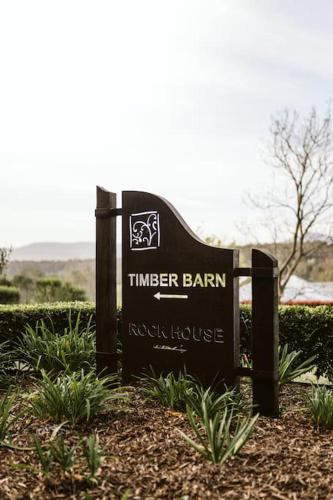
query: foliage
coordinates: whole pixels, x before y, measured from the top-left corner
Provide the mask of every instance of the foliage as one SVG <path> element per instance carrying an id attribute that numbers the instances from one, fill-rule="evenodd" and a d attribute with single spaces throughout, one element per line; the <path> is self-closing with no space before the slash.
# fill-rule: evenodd
<path id="1" fill-rule="evenodd" d="M 11 412 L 15 399 L 15 395 L 7 393 L 5 396 L 0 399 L 0 443 L 3 442 L 17 417 L 12 417 Z"/>
<path id="2" fill-rule="evenodd" d="M 75 462 L 76 449 L 72 446 L 68 446 L 65 442 L 63 438 L 59 437 L 52 440 L 51 445 L 50 451 L 53 458 L 60 466 L 63 471 L 71 473 L 73 469 Z"/>
<path id="3" fill-rule="evenodd" d="M 48 474 L 50 471 L 52 463 L 53 458 L 51 449 L 44 450 L 41 442 L 39 437 L 36 433 L 33 438 L 34 440 L 35 450 L 41 464 L 42 470 L 44 474 Z"/>
<path id="4" fill-rule="evenodd" d="M 190 395 L 193 395 L 194 389 L 194 379 L 179 372 L 178 377 L 171 372 L 165 376 L 162 374 L 157 377 L 152 369 L 150 373 L 146 374 L 141 378 L 144 388 L 144 392 L 151 397 L 158 399 L 163 405 L 172 408 L 181 410 L 185 409 L 187 401 Z"/>
<path id="5" fill-rule="evenodd" d="M 280 386 L 290 382 L 294 380 L 303 374 L 311 371 L 315 369 L 315 365 L 314 362 L 317 356 L 312 356 L 300 363 L 298 363 L 297 358 L 301 355 L 302 351 L 289 351 L 289 347 L 287 343 L 283 347 L 281 346 L 278 347 L 278 362 L 279 382 Z M 246 368 L 252 368 L 253 366 L 252 359 L 245 354 L 242 354 L 241 359 L 241 365 Z"/>
<path id="6" fill-rule="evenodd" d="M 14 286 L 15 286 L 20 290 L 20 294 L 21 302 L 25 303 L 29 303 L 32 301 L 35 289 L 35 281 L 31 276 L 21 273 L 23 274 L 18 274 L 13 277 L 12 281 Z"/>
<path id="7" fill-rule="evenodd" d="M 92 433 L 86 440 L 86 445 L 84 451 L 84 455 L 87 461 L 88 469 L 89 467 L 90 473 L 89 480 L 96 483 L 102 460 L 101 451 L 100 449 L 98 436 Z"/>
<path id="8" fill-rule="evenodd" d="M 297 359 L 300 355 L 302 351 L 288 351 L 288 343 L 283 346 L 279 346 L 279 382 L 280 386 L 284 384 L 288 383 L 294 380 L 303 374 L 313 370 L 315 366 L 313 363 L 317 356 L 312 356 L 299 364 L 297 364 Z"/>
<path id="9" fill-rule="evenodd" d="M 254 206 L 260 209 L 265 216 L 266 227 L 271 233 L 269 239 L 275 242 L 284 241 L 290 243 L 287 252 L 279 253 L 273 252 L 280 262 L 279 284 L 281 295 L 289 280 L 304 260 L 324 247 L 327 241 L 331 242 L 333 234 L 331 225 L 333 184 L 332 151 L 332 118 L 330 108 L 323 117 L 319 117 L 314 107 L 308 115 L 301 119 L 296 112 L 292 113 L 287 109 L 272 118 L 267 159 L 271 166 L 276 183 L 266 195 L 265 199 L 260 202 L 257 195 L 252 201 Z"/>
<path id="10" fill-rule="evenodd" d="M 188 444 L 191 446 L 204 457 L 217 464 L 222 464 L 229 458 L 238 453 L 249 437 L 254 427 L 258 415 L 251 417 L 239 417 L 234 418 L 234 411 L 227 406 L 221 414 L 219 411 L 212 416 L 209 416 L 209 409 L 206 401 L 202 401 L 201 417 L 200 419 L 191 407 L 187 406 L 187 416 L 191 427 L 195 435 L 196 441 L 180 430 L 178 431 Z"/>
<path id="11" fill-rule="evenodd" d="M 19 341 L 19 346 L 20 359 L 34 370 L 44 370 L 53 376 L 58 374 L 63 371 L 67 373 L 83 369 L 87 371 L 91 370 L 95 363 L 95 333 L 92 323 L 92 316 L 85 325 L 82 324 L 80 312 L 73 320 L 70 312 L 68 318 L 68 323 L 64 330 L 56 332 L 52 319 L 50 318 L 48 327 L 44 320 L 38 321 L 34 328 L 27 324 L 25 333 Z"/>
<path id="12" fill-rule="evenodd" d="M 73 425 L 83 421 L 90 422 L 101 410 L 107 402 L 113 401 L 125 398 L 125 392 L 117 386 L 118 377 L 116 375 L 97 378 L 93 371 L 85 374 L 83 370 L 80 372 L 75 372 L 71 374 L 62 374 L 54 381 L 42 370 L 42 379 L 36 385 L 36 389 L 31 398 L 30 403 L 31 410 L 35 416 L 42 418 L 50 418 L 56 423 L 68 421 Z"/>
<path id="13" fill-rule="evenodd" d="M 63 332 L 68 326 L 68 316 L 71 314 L 72 321 L 75 322 L 79 314 L 82 322 L 87 324 L 91 315 L 93 323 L 95 319 L 95 305 L 88 302 L 70 302 L 72 303 L 62 302 L 64 303 L 15 305 L 0 305 L 0 340 L 9 340 L 12 346 L 16 345 L 17 341 L 24 333 L 27 324 L 33 325 L 43 320 L 48 323 L 51 319 L 55 332 Z"/>
<path id="14" fill-rule="evenodd" d="M 10 256 L 12 252 L 12 248 L 0 248 L 0 276 L 3 275 L 5 275 L 5 272 L 9 262 Z"/>
<path id="15" fill-rule="evenodd" d="M 0 342 L 0 391 L 4 389 L 8 390 L 10 386 L 14 384 L 15 381 L 16 369 L 15 363 L 16 357 L 14 352 L 10 350 L 8 341 Z"/>
<path id="16" fill-rule="evenodd" d="M 74 287 L 71 283 L 65 281 L 65 282 L 58 278 L 48 277 L 42 277 L 44 278 L 37 279 L 35 285 L 35 294 L 34 298 L 36 302 L 41 303 L 47 302 L 68 301 L 83 301 L 87 300 L 87 298 L 84 290 L 78 287 Z"/>
<path id="17" fill-rule="evenodd" d="M 333 390 L 328 389 L 324 386 L 319 386 L 317 387 L 313 387 L 310 395 L 308 398 L 308 406 L 312 419 L 317 426 L 322 427 L 329 429 L 333 429 Z"/>
<path id="18" fill-rule="evenodd" d="M 315 364 L 317 368 L 316 375 L 318 376 L 329 372 L 333 355 L 333 306 L 320 306 L 316 307 L 302 306 L 285 306 L 283 305 L 279 307 L 279 326 L 280 328 L 279 337 L 281 345 L 287 344 L 291 350 L 302 351 L 297 358 L 300 363 L 306 360 L 312 356 L 316 357 Z M 251 339 L 250 335 L 252 319 L 251 314 L 251 308 L 244 304 L 241 308 L 241 326 L 240 331 L 241 349 L 242 353 L 250 354 Z"/>
<path id="19" fill-rule="evenodd" d="M 317 375 L 322 375 L 330 370 L 333 357 L 333 306 L 325 306 L 312 307 L 306 306 L 290 306 L 280 305 L 279 310 L 280 340 L 282 345 L 288 343 L 290 350 L 302 351 L 298 359 L 301 363 L 313 355 L 316 356 Z M 71 310 L 73 322 L 80 311 L 81 322 L 88 322 L 90 315 L 95 321 L 95 307 L 93 303 L 80 303 L 60 303 L 37 305 L 0 305 L 0 341 L 8 339 L 13 346 L 25 330 L 26 323 L 32 325 L 41 320 L 51 318 L 56 331 L 63 331 L 68 323 L 68 315 Z M 240 325 L 241 353 L 250 354 L 251 330 L 252 319 L 250 306 L 242 304 Z"/>
<path id="20" fill-rule="evenodd" d="M 19 303 L 20 297 L 20 293 L 17 287 L 0 285 L 0 304 L 12 304 Z"/>
<path id="21" fill-rule="evenodd" d="M 235 389 L 227 389 L 221 394 L 216 393 L 212 387 L 204 388 L 201 384 L 196 384 L 192 393 L 187 396 L 186 401 L 187 406 L 199 417 L 203 420 L 206 411 L 208 419 L 213 418 L 216 414 L 224 412 L 225 409 L 229 409 L 237 413 L 248 410 L 249 406 L 244 400 L 243 395 Z"/>

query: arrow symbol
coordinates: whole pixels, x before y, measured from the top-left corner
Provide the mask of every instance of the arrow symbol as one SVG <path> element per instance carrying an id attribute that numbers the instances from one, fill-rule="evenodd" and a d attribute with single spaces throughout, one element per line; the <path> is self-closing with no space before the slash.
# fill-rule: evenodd
<path id="1" fill-rule="evenodd" d="M 154 296 L 157 300 L 164 299 L 188 299 L 188 295 L 178 294 L 162 294 L 159 292 L 157 292 Z"/>

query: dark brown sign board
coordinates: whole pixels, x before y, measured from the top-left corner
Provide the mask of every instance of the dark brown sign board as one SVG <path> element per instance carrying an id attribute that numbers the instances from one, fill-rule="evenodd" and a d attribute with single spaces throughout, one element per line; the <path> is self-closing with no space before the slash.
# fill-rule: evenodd
<path id="1" fill-rule="evenodd" d="M 199 240 L 190 230 L 177 212 L 166 200 L 148 193 L 125 191 L 122 198 L 122 215 L 123 219 L 122 242 L 122 318 L 123 366 L 125 378 L 140 374 L 150 366 L 158 373 L 186 371 L 209 384 L 223 381 L 230 385 L 236 385 L 235 367 L 239 362 L 239 318 L 238 281 L 234 276 L 234 270 L 238 265 L 238 251 L 209 246 Z"/>
<path id="2" fill-rule="evenodd" d="M 96 245 L 96 286 L 97 358 L 98 368 L 108 368 L 111 372 L 116 366 L 116 291 L 115 262 L 116 232 L 115 215 L 122 215 L 122 313 L 121 328 L 123 377 L 127 382 L 151 368 L 158 374 L 186 372 L 198 378 L 206 385 L 214 384 L 220 391 L 226 386 L 237 386 L 240 374 L 253 377 L 254 400 L 263 414 L 278 415 L 277 360 L 277 263 L 272 257 L 259 251 L 252 251 L 252 269 L 239 269 L 238 250 L 217 248 L 204 243 L 193 233 L 172 205 L 165 199 L 147 192 L 124 191 L 122 195 L 122 209 L 116 209 L 115 195 L 98 187 Z M 252 276 L 253 296 L 253 330 L 257 334 L 253 343 L 253 369 L 240 368 L 239 356 L 239 278 L 243 275 Z"/>

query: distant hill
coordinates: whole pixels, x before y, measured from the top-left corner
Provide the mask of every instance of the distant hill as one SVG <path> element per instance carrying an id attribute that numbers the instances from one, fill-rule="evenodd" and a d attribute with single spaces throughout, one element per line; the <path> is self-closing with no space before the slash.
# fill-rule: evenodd
<path id="1" fill-rule="evenodd" d="M 89 242 L 61 243 L 55 242 L 40 242 L 34 243 L 22 247 L 14 248 L 10 258 L 11 261 L 60 261 L 77 260 L 90 260 L 95 258 L 95 242 Z"/>

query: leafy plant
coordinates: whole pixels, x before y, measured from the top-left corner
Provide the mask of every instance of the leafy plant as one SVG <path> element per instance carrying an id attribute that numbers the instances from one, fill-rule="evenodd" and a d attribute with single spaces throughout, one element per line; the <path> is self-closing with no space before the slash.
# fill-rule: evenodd
<path id="1" fill-rule="evenodd" d="M 151 397 L 158 399 L 163 405 L 172 408 L 181 410 L 185 409 L 188 399 L 194 392 L 194 379 L 188 375 L 184 375 L 180 372 L 177 377 L 171 372 L 165 376 L 161 375 L 158 377 L 152 369 L 150 374 L 145 374 L 141 379 L 144 386 L 144 392 Z"/>
<path id="2" fill-rule="evenodd" d="M 187 406 L 199 417 L 203 420 L 205 412 L 206 412 L 208 418 L 212 418 L 219 413 L 221 414 L 226 408 L 231 409 L 236 413 L 248 410 L 251 406 L 244 401 L 242 394 L 234 389 L 227 389 L 221 394 L 216 393 L 211 386 L 206 389 L 199 384 L 196 384 L 194 388 L 193 392 L 187 396 Z"/>
<path id="3" fill-rule="evenodd" d="M 63 471 L 71 473 L 73 469 L 75 462 L 75 456 L 76 452 L 75 447 L 71 447 L 66 444 L 63 438 L 58 437 L 51 442 L 51 453 L 53 458 L 60 466 Z"/>
<path id="4" fill-rule="evenodd" d="M 15 394 L 10 395 L 7 393 L 0 401 L 0 443 L 4 441 L 10 429 L 15 421 L 19 417 L 12 417 L 11 412 L 15 399 Z"/>
<path id="5" fill-rule="evenodd" d="M 317 356 L 314 355 L 302 362 L 298 364 L 296 360 L 300 355 L 302 351 L 294 351 L 288 352 L 288 344 L 285 344 L 283 348 L 279 345 L 279 380 L 280 386 L 284 384 L 288 383 L 292 381 L 301 375 L 310 371 L 314 369 L 315 365 L 313 363 Z"/>
<path id="6" fill-rule="evenodd" d="M 20 299 L 20 293 L 18 289 L 18 288 L 12 286 L 2 285 L 0 283 L 0 304 L 11 304 L 18 303 Z"/>
<path id="7" fill-rule="evenodd" d="M 92 482 L 97 482 L 97 478 L 100 468 L 102 460 L 101 450 L 100 449 L 98 436 L 93 434 L 86 439 L 86 445 L 84 451 L 84 455 L 87 461 L 87 464 L 89 468 L 90 472 L 89 480 Z"/>
<path id="8" fill-rule="evenodd" d="M 238 453 L 249 437 L 253 429 L 258 416 L 239 418 L 241 417 L 234 418 L 234 414 L 233 410 L 226 407 L 222 413 L 218 412 L 213 416 L 209 416 L 209 412 L 206 402 L 202 400 L 202 414 L 200 419 L 191 407 L 187 406 L 187 415 L 190 425 L 194 432 L 196 441 L 180 430 L 178 431 L 187 443 L 191 446 L 205 458 L 217 464 L 222 464 L 229 458 Z"/>
<path id="9" fill-rule="evenodd" d="M 15 369 L 15 361 L 14 352 L 10 350 L 8 341 L 0 343 L 0 390 L 7 389 L 13 382 L 13 373 Z"/>
<path id="10" fill-rule="evenodd" d="M 298 364 L 297 359 L 302 354 L 302 350 L 288 352 L 289 347 L 287 343 L 283 347 L 279 346 L 278 350 L 278 354 L 279 360 L 278 359 L 279 382 L 280 386 L 281 386 L 294 380 L 303 374 L 309 372 L 315 368 L 313 362 L 317 357 L 314 355 L 302 362 Z M 253 364 L 252 359 L 245 354 L 243 354 L 241 358 L 241 366 L 248 368 L 252 368 Z"/>
<path id="11" fill-rule="evenodd" d="M 51 449 L 45 450 L 43 448 L 39 437 L 36 433 L 33 438 L 34 440 L 35 450 L 40 461 L 43 473 L 47 475 L 50 472 L 53 458 Z"/>
<path id="12" fill-rule="evenodd" d="M 317 426 L 323 427 L 329 429 L 333 429 L 333 391 L 328 389 L 324 386 L 319 386 L 317 387 L 313 387 L 310 395 L 308 398 L 308 406 L 312 419 Z"/>
<path id="13" fill-rule="evenodd" d="M 42 379 L 37 383 L 36 390 L 32 396 L 30 403 L 31 409 L 35 415 L 41 418 L 51 418 L 55 422 L 69 421 L 72 425 L 84 421 L 89 422 L 99 413 L 105 403 L 125 398 L 125 392 L 117 386 L 118 377 L 116 375 L 99 378 L 92 371 L 86 374 L 83 371 L 70 374 L 62 374 L 54 381 L 44 372 L 42 372 Z"/>
<path id="14" fill-rule="evenodd" d="M 51 317 L 49 321 L 50 328 L 43 319 L 36 324 L 35 328 L 27 325 L 23 336 L 20 342 L 19 353 L 22 361 L 35 370 L 43 370 L 55 376 L 61 372 L 69 373 L 75 371 L 83 369 L 89 371 L 94 366 L 95 360 L 95 332 L 92 326 L 92 316 L 87 323 L 83 327 L 79 313 L 74 322 L 69 314 L 67 327 L 60 333 L 56 332 Z"/>
<path id="15" fill-rule="evenodd" d="M 35 283 L 35 301 L 41 303 L 45 302 L 68 301 L 86 301 L 87 297 L 85 292 L 82 288 L 73 286 L 71 283 L 62 280 L 56 277 L 52 277 L 48 276 L 37 279 Z"/>

